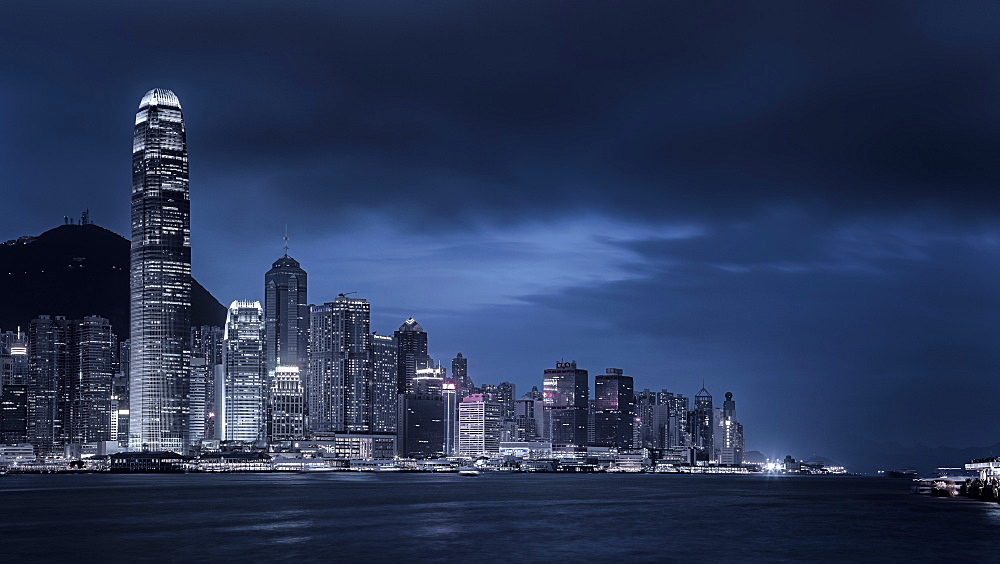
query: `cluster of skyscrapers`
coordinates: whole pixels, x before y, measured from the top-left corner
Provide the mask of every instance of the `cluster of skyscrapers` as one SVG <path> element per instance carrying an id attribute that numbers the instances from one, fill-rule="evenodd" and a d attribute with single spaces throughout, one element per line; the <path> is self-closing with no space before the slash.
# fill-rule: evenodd
<path id="1" fill-rule="evenodd" d="M 518 398 L 513 383 L 475 386 L 469 375 L 468 359 L 459 352 L 448 369 L 428 356 L 428 335 L 416 320 L 407 318 L 393 334 L 379 334 L 370 327 L 370 303 L 343 293 L 320 305 L 309 303 L 307 271 L 285 251 L 263 275 L 264 301 L 233 300 L 224 327 L 191 326 L 192 295 L 188 163 L 183 113 L 177 97 L 169 90 L 153 89 L 141 99 L 134 128 L 129 338 L 119 343 L 107 319 L 96 316 L 73 320 L 45 315 L 30 321 L 26 335 L 19 330 L 0 334 L 0 443 L 31 443 L 39 455 L 70 455 L 92 449 L 102 453 L 112 450 L 195 452 L 209 448 L 292 450 L 309 440 L 351 437 L 393 447 L 385 451 L 401 457 L 482 456 L 535 452 L 549 456 L 586 453 L 588 448 L 651 449 L 682 458 L 741 464 L 744 440 L 730 393 L 720 410 L 704 388 L 694 398 L 693 408 L 682 394 L 635 390 L 633 379 L 614 367 L 595 377 L 593 399 L 589 374 L 569 361 L 543 372 L 542 387 Z"/>

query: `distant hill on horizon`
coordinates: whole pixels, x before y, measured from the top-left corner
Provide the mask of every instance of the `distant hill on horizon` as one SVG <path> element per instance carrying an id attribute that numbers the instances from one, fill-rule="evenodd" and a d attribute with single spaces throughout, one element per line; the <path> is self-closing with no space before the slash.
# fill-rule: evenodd
<path id="1" fill-rule="evenodd" d="M 105 228 L 91 224 L 84 225 L 68 224 L 51 229 L 36 237 L 23 237 L 0 245 L 0 330 L 14 330 L 19 326 L 26 330 L 30 320 L 41 315 L 61 315 L 73 320 L 96 314 L 108 318 L 115 333 L 123 340 L 129 337 L 129 240 Z M 224 325 L 227 309 L 194 279 L 192 297 L 192 325 Z"/>

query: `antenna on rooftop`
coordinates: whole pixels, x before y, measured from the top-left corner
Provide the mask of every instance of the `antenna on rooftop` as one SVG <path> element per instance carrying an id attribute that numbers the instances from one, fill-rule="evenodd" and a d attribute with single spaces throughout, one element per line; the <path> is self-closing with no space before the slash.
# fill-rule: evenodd
<path id="1" fill-rule="evenodd" d="M 284 246 L 284 255 L 287 259 L 288 255 L 288 228 L 286 223 L 285 227 Z"/>

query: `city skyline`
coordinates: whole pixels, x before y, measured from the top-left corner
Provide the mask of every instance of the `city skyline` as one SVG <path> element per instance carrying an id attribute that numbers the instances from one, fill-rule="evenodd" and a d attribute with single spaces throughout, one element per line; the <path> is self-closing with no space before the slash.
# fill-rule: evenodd
<path id="1" fill-rule="evenodd" d="M 290 253 L 311 276 L 310 301 L 319 305 L 349 291 L 373 304 L 371 328 L 385 334 L 413 316 L 429 333 L 430 355 L 444 364 L 461 350 L 475 383 L 511 381 L 528 390 L 555 359 L 574 360 L 592 373 L 618 365 L 642 387 L 690 392 L 705 384 L 717 399 L 730 390 L 740 399 L 751 445 L 762 439 L 780 454 L 822 454 L 849 461 L 859 440 L 966 446 L 992 444 L 997 430 L 986 399 L 996 391 L 996 330 L 983 310 L 996 302 L 998 226 L 993 203 L 996 97 L 984 69 L 996 67 L 991 16 L 970 17 L 969 8 L 886 2 L 868 6 L 721 5 L 617 8 L 587 5 L 570 14 L 542 4 L 525 20 L 522 5 L 473 14 L 456 6 L 365 8 L 354 5 L 313 13 L 246 7 L 253 16 L 271 15 L 281 26 L 250 19 L 231 23 L 224 10 L 187 6 L 214 27 L 210 39 L 194 21 L 160 21 L 143 6 L 101 15 L 70 6 L 56 15 L 16 7 L 0 26 L 11 58 L 0 99 L 19 109 L 1 133 L 14 213 L 1 239 L 36 234 L 89 207 L 96 223 L 127 235 L 124 117 L 149 87 L 171 88 L 183 99 L 192 145 L 194 275 L 224 304 L 236 299 L 264 300 L 260 275 L 280 255 L 287 223 Z M 941 406 L 924 391 L 942 381 L 963 383 L 979 391 L 968 406 Z M 138 19 L 172 37 L 156 51 L 122 30 Z M 87 139 L 62 167 L 38 166 L 66 140 Z M 97 62 L 67 50 L 89 40 L 107 55 Z M 44 16 L 51 46 L 28 34 Z M 58 101 L 69 97 L 89 111 L 71 114 Z M 850 37 L 852 50 L 840 49 L 840 37 Z M 510 28 L 523 32 L 510 45 Z"/>

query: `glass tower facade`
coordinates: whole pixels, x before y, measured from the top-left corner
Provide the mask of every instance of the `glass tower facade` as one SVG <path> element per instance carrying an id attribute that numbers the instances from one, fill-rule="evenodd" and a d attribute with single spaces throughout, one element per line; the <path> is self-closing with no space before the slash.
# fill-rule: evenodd
<path id="1" fill-rule="evenodd" d="M 309 430 L 313 432 L 371 432 L 371 376 L 369 358 L 370 328 L 370 305 L 366 300 L 350 298 L 341 295 L 335 301 L 311 307 L 309 376 L 308 380 Z"/>
<path id="2" fill-rule="evenodd" d="M 543 378 L 544 407 L 547 417 L 547 425 L 553 445 L 566 445 L 583 446 L 587 444 L 589 393 L 588 371 L 577 368 L 576 361 L 570 362 L 557 362 L 555 369 L 545 369 Z"/>
<path id="3" fill-rule="evenodd" d="M 153 88 L 142 98 L 135 120 L 132 166 L 130 280 L 130 404 L 129 449 L 186 451 L 188 435 L 191 280 L 190 215 L 186 137 L 181 105 L 172 91 Z"/>
<path id="4" fill-rule="evenodd" d="M 632 377 L 623 375 L 623 370 L 615 368 L 608 368 L 605 374 L 595 376 L 595 439 L 594 444 L 624 449 L 633 448 L 635 412 L 634 382 Z"/>
<path id="5" fill-rule="evenodd" d="M 263 309 L 258 301 L 234 301 L 230 306 L 224 334 L 225 351 L 224 360 L 223 439 L 228 440 L 238 440 L 251 442 L 264 439 L 266 430 L 265 407 L 265 387 L 263 365 Z"/>
<path id="6" fill-rule="evenodd" d="M 286 254 L 273 263 L 272 267 L 265 275 L 265 369 L 268 375 L 273 373 L 277 366 L 297 367 L 304 371 L 307 366 L 308 338 L 308 330 L 310 319 L 309 303 L 307 297 L 307 275 L 298 262 Z"/>
<path id="7" fill-rule="evenodd" d="M 393 335 L 397 342 L 398 361 L 397 383 L 399 393 L 416 393 L 413 383 L 418 369 L 424 369 L 430 367 L 430 358 L 428 354 L 428 339 L 427 334 L 413 318 L 408 318 Z"/>

